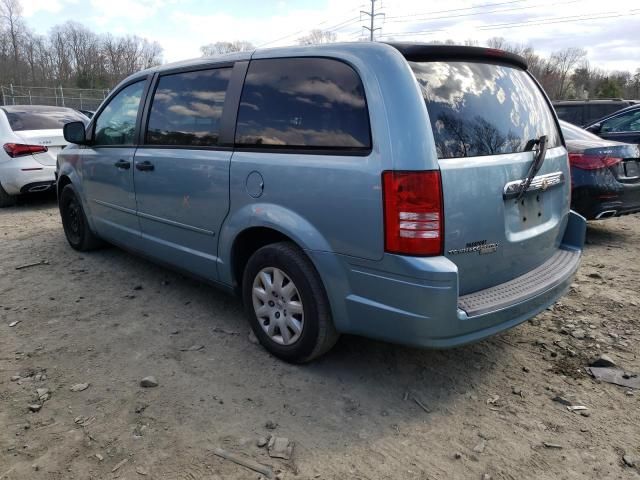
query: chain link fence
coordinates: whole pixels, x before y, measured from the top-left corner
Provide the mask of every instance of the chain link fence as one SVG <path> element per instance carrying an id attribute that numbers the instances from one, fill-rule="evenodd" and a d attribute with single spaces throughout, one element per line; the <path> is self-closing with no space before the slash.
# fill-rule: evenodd
<path id="1" fill-rule="evenodd" d="M 109 93 L 109 89 L 89 89 L 58 87 L 33 87 L 10 85 L 0 85 L 0 105 L 40 105 L 61 106 L 84 110 L 89 110 L 94 111 Z"/>

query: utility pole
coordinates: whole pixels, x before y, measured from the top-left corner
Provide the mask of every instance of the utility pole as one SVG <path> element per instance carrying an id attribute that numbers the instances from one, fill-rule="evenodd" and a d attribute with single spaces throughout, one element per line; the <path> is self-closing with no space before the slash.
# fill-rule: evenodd
<path id="1" fill-rule="evenodd" d="M 379 16 L 384 16 L 384 13 L 375 13 L 375 2 L 378 0 L 370 0 L 371 4 L 371 11 L 369 12 L 361 10 L 360 14 L 368 15 L 370 18 L 370 26 L 362 26 L 365 30 L 369 31 L 370 41 L 374 41 L 374 32 L 377 30 L 381 30 L 381 27 L 374 27 L 375 18 Z"/>

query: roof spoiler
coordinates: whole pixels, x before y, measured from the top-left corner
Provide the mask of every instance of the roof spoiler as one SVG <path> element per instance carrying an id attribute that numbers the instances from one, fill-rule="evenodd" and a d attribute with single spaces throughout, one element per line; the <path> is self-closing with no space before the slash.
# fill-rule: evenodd
<path id="1" fill-rule="evenodd" d="M 491 63 L 508 64 L 526 70 L 527 66 L 526 60 L 522 57 L 513 53 L 497 49 L 454 45 L 433 45 L 421 43 L 404 43 L 388 42 L 387 44 L 395 48 L 409 61 L 431 61 L 448 60 L 471 61 L 490 61 Z"/>

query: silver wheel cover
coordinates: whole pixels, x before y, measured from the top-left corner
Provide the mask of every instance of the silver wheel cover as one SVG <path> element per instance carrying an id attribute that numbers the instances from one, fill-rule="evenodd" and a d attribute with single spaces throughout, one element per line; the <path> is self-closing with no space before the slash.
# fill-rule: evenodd
<path id="1" fill-rule="evenodd" d="M 274 267 L 265 267 L 257 273 L 252 286 L 252 299 L 254 311 L 259 324 L 268 337 L 278 344 L 288 346 L 299 340 L 304 327 L 304 311 L 302 301 L 297 288 L 289 276 L 279 269 Z"/>

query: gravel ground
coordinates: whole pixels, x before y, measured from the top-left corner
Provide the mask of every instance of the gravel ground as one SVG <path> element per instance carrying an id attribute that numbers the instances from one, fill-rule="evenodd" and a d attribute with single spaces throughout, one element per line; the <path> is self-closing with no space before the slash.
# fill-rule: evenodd
<path id="1" fill-rule="evenodd" d="M 640 392 L 593 380 L 583 369 L 593 357 L 605 352 L 625 370 L 640 372 L 638 336 L 640 295 L 640 217 L 626 217 L 589 224 L 586 254 L 574 286 L 561 303 L 516 329 L 481 343 L 449 351 L 416 350 L 348 336 L 343 337 L 332 352 L 309 366 L 292 366 L 274 359 L 251 340 L 238 300 L 113 247 L 83 255 L 72 250 L 65 241 L 54 199 L 40 196 L 0 212 L 0 479 L 259 479 L 260 474 L 213 454 L 217 447 L 270 467 L 282 479 L 507 479 L 640 478 Z M 270 435 L 288 438 L 294 445 L 291 459 L 272 458 L 256 441 Z M 555 396 L 588 408 L 585 413 L 569 411 Z M 152 375 L 160 386 L 142 389 L 140 379 Z M 46 263 L 17 271 L 18 266 L 42 261 Z M 77 384 L 89 384 L 83 391 L 70 391 Z"/>

